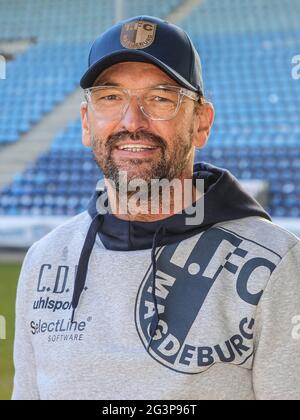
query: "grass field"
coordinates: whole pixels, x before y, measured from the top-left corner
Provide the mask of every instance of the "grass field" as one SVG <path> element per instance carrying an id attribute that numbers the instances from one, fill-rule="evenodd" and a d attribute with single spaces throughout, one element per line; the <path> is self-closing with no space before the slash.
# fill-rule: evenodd
<path id="1" fill-rule="evenodd" d="M 11 398 L 13 378 L 13 349 L 15 310 L 15 299 L 17 282 L 21 266 L 18 264 L 0 264 L 0 316 L 5 317 L 6 323 L 6 340 L 0 340 L 0 400 L 6 400 Z"/>

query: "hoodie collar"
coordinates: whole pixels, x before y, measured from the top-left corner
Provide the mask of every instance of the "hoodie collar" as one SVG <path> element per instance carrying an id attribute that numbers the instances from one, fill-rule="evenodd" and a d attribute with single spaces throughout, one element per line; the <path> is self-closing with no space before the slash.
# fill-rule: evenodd
<path id="1" fill-rule="evenodd" d="M 164 234 L 160 241 L 160 245 L 165 245 L 175 243 L 188 238 L 207 229 L 214 224 L 221 222 L 253 216 L 259 216 L 271 221 L 271 218 L 255 199 L 246 192 L 238 181 L 228 170 L 220 168 L 204 162 L 194 164 L 193 179 L 195 185 L 196 179 L 204 179 L 204 193 L 199 200 L 204 200 L 204 219 L 199 225 L 186 225 L 186 218 L 190 218 L 188 209 L 161 220 L 152 222 L 130 221 L 126 221 L 119 218 L 112 214 L 107 213 L 101 216 L 102 222 L 98 233 L 103 244 L 107 249 L 119 251 L 126 251 L 152 248 L 154 235 L 162 225 L 164 228 Z M 89 202 L 88 211 L 93 220 L 98 213 L 97 204 L 98 198 L 106 191 L 96 191 Z"/>

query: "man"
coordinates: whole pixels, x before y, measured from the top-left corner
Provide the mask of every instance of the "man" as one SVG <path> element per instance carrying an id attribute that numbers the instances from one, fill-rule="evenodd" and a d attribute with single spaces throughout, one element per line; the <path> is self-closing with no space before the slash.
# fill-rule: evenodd
<path id="1" fill-rule="evenodd" d="M 214 116 L 213 106 L 204 99 L 200 59 L 187 34 L 175 25 L 153 17 L 141 16 L 121 22 L 107 31 L 94 42 L 89 57 L 89 67 L 81 81 L 86 96 L 81 108 L 84 145 L 92 148 L 94 157 L 106 179 L 91 199 L 88 210 L 56 229 L 31 247 L 23 264 L 18 290 L 15 353 L 16 376 L 13 399 L 294 399 L 300 396 L 300 351 L 296 324 L 300 310 L 300 243 L 296 237 L 274 225 L 259 204 L 246 193 L 234 177 L 227 171 L 202 162 L 193 166 L 195 149 L 204 147 L 209 135 Z M 179 181 L 169 194 L 169 212 L 163 212 L 163 189 L 155 190 L 156 180 Z M 140 182 L 139 206 L 129 202 L 135 196 L 134 189 L 126 189 L 131 182 Z M 199 214 L 193 220 L 193 210 Z"/>

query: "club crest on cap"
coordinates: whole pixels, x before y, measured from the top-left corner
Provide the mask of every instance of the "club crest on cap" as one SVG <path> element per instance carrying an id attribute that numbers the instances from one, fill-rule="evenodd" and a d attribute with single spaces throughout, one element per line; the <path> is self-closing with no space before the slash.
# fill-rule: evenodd
<path id="1" fill-rule="evenodd" d="M 155 38 L 156 28 L 157 24 L 147 21 L 133 21 L 123 25 L 120 37 L 120 41 L 123 47 L 130 49 L 142 49 L 147 47 L 151 45 Z"/>

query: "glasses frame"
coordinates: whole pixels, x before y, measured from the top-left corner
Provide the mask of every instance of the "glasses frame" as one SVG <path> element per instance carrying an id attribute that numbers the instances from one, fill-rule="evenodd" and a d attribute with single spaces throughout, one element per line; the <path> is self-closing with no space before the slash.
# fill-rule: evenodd
<path id="1" fill-rule="evenodd" d="M 130 100 L 133 96 L 137 97 L 138 104 L 141 111 L 146 117 L 152 120 L 157 121 L 167 121 L 175 118 L 181 106 L 184 97 L 187 97 L 193 101 L 198 102 L 203 96 L 195 92 L 185 88 L 177 86 L 169 85 L 159 85 L 147 88 L 142 88 L 134 89 L 124 88 L 117 86 L 112 86 L 106 85 L 104 86 L 96 86 L 84 89 L 84 95 L 87 102 L 90 103 L 94 111 L 94 112 L 98 112 L 94 109 L 91 98 L 93 91 L 109 88 L 113 88 L 122 90 L 126 94 L 127 98 L 127 102 L 123 109 L 122 114 L 118 117 L 122 118 L 126 113 L 130 104 Z M 177 103 L 177 106 L 174 112 L 170 117 L 166 118 L 159 118 L 153 117 L 147 114 L 143 106 L 140 101 L 140 95 L 131 93 L 134 92 L 151 90 L 152 89 L 163 89 L 176 91 L 179 95 L 179 99 Z"/>

